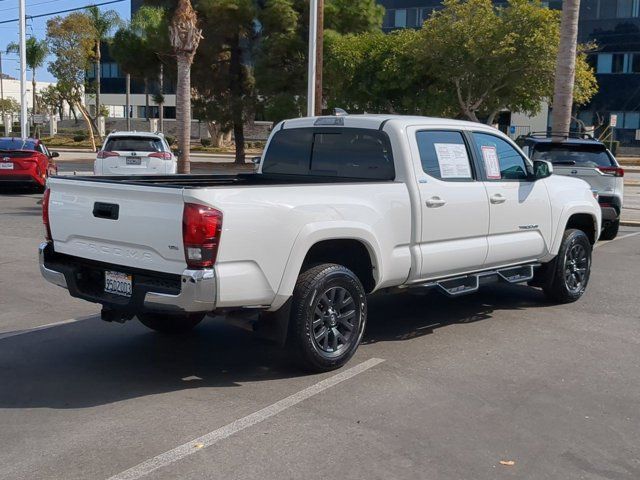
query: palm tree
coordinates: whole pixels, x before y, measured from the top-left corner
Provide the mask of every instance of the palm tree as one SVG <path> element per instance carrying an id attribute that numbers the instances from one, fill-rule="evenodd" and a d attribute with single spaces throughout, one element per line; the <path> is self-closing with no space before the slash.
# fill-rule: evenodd
<path id="1" fill-rule="evenodd" d="M 570 131 L 571 116 L 573 104 L 573 93 L 575 78 L 575 71 L 580 0 L 564 0 L 563 5 L 561 24 L 560 42 L 556 65 L 552 119 L 553 132 L 565 133 Z M 562 140 L 561 136 L 553 137 L 558 140 Z"/>
<path id="2" fill-rule="evenodd" d="M 202 37 L 202 30 L 197 27 L 197 15 L 192 6 L 190 0 L 178 0 L 178 4 L 170 23 L 169 30 L 170 42 L 177 59 L 176 111 L 177 136 L 179 153 L 178 168 L 179 173 L 190 173 L 190 147 L 191 125 L 191 68 L 196 51 Z"/>
<path id="3" fill-rule="evenodd" d="M 36 70 L 41 67 L 42 67 L 49 52 L 48 44 L 45 40 L 38 41 L 35 37 L 29 37 L 26 41 L 26 61 L 27 67 L 32 71 L 32 87 L 33 109 L 34 113 L 38 111 L 36 92 Z M 18 43 L 12 42 L 7 47 L 7 53 L 19 53 L 20 49 Z"/>
<path id="4" fill-rule="evenodd" d="M 106 42 L 112 30 L 122 25 L 123 23 L 117 12 L 113 10 L 109 10 L 101 12 L 97 6 L 91 6 L 87 8 L 87 14 L 90 20 L 94 30 L 94 39 L 95 43 L 93 61 L 94 59 L 95 69 L 96 99 L 95 103 L 96 111 L 95 115 L 96 119 L 100 115 L 101 107 L 100 97 L 101 85 L 101 43 Z"/>

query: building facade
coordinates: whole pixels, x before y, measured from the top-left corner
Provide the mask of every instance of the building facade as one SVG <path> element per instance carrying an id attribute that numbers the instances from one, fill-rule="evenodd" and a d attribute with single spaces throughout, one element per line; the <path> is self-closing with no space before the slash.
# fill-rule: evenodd
<path id="1" fill-rule="evenodd" d="M 608 124 L 612 114 L 617 115 L 616 139 L 625 145 L 636 145 L 640 144 L 636 139 L 636 131 L 640 129 L 640 0 L 582 0 L 579 27 L 579 42 L 595 42 L 597 46 L 596 51 L 590 55 L 591 63 L 595 69 L 600 91 L 587 106 L 581 108 L 578 117 L 588 125 Z"/>

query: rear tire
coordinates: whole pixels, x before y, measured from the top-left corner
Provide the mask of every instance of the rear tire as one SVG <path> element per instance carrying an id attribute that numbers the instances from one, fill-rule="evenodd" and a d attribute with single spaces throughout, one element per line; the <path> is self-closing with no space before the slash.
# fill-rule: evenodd
<path id="1" fill-rule="evenodd" d="M 590 275 L 592 246 L 587 236 L 582 230 L 569 229 L 564 232 L 562 241 L 558 255 L 548 267 L 545 273 L 546 277 L 543 282 L 543 291 L 550 300 L 559 303 L 568 303 L 577 301 L 585 292 Z"/>
<path id="2" fill-rule="evenodd" d="M 197 313 L 177 315 L 154 313 L 144 313 L 136 315 L 140 322 L 147 327 L 160 333 L 170 335 L 176 335 L 183 334 L 190 331 L 204 319 L 205 313 Z"/>
<path id="3" fill-rule="evenodd" d="M 600 240 L 613 240 L 617 236 L 619 229 L 620 223 L 619 219 L 608 224 L 603 230 L 600 236 Z"/>
<path id="4" fill-rule="evenodd" d="M 362 338 L 366 324 L 367 308 L 366 292 L 358 278 L 351 270 L 336 264 L 321 264 L 308 269 L 298 277 L 292 300 L 289 330 L 287 341 L 290 352 L 297 364 L 305 370 L 313 372 L 324 372 L 334 370 L 346 364 L 356 351 Z"/>

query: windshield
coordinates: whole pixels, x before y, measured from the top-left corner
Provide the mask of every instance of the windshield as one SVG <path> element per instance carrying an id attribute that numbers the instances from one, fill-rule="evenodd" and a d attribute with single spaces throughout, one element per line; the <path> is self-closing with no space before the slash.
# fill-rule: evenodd
<path id="1" fill-rule="evenodd" d="M 603 145 L 565 145 L 542 144 L 534 146 L 532 160 L 546 160 L 558 165 L 565 165 L 587 167 L 591 167 L 614 166 L 614 163 Z"/>
<path id="2" fill-rule="evenodd" d="M 160 152 L 164 151 L 163 143 L 160 138 L 154 137 L 149 137 L 133 136 L 129 137 L 125 136 L 120 136 L 116 137 L 112 137 L 108 139 L 104 147 L 104 151 L 125 151 L 148 152 Z"/>
<path id="3" fill-rule="evenodd" d="M 0 139 L 0 150 L 9 151 L 21 150 L 32 151 L 36 151 L 36 142 L 32 140 L 24 140 L 17 138 L 4 138 Z"/>

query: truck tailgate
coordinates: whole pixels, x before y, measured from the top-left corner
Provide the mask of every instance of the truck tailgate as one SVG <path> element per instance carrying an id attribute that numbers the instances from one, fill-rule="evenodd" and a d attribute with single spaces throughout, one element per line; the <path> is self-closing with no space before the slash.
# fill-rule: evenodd
<path id="1" fill-rule="evenodd" d="M 168 188 L 66 179 L 58 177 L 49 179 L 48 184 L 50 189 L 49 216 L 54 247 L 56 252 L 107 263 L 161 272 L 180 274 L 186 269 L 182 236 L 183 188 Z"/>

